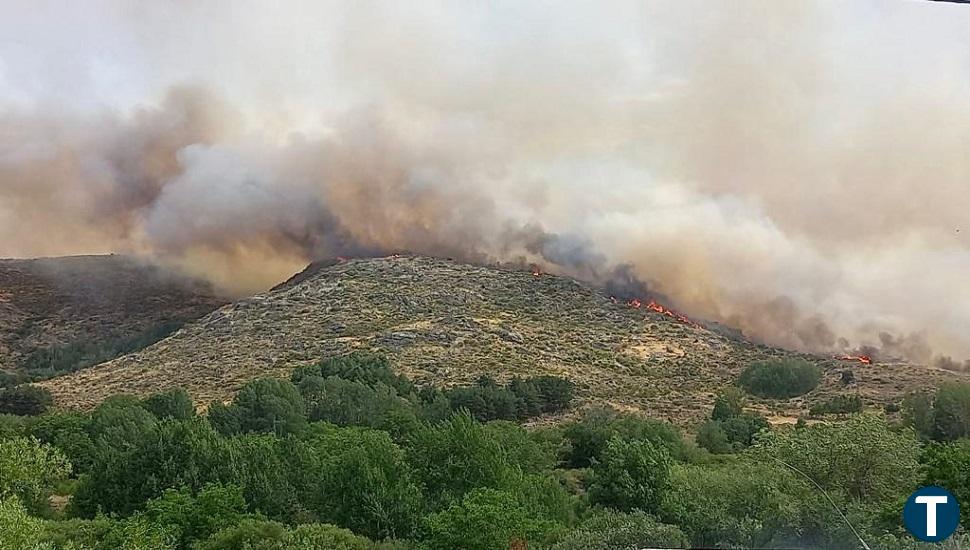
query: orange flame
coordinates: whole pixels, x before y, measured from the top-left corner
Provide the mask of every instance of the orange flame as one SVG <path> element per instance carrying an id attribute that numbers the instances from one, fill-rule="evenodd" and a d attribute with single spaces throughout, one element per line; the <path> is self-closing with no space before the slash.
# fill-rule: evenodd
<path id="1" fill-rule="evenodd" d="M 847 361 L 853 361 L 858 362 L 862 364 L 871 364 L 872 360 L 870 356 L 864 355 L 857 356 L 845 355 L 835 356 L 835 358 L 840 360 Z"/>
<path id="2" fill-rule="evenodd" d="M 681 322 L 697 328 L 701 326 L 692 321 L 686 316 L 668 308 L 660 304 L 653 300 L 651 300 L 645 304 L 645 307 L 651 310 L 673 318 Z M 633 298 L 627 302 L 627 306 L 637 309 L 644 307 L 643 302 L 637 298 Z"/>
<path id="3" fill-rule="evenodd" d="M 531 269 L 532 269 L 532 273 L 534 277 L 539 277 L 543 274 L 541 270 L 540 270 L 538 266 L 533 265 Z"/>

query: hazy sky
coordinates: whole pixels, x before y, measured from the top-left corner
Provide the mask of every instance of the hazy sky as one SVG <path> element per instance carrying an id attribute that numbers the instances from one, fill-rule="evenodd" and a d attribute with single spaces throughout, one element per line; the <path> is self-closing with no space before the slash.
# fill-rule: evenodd
<path id="1" fill-rule="evenodd" d="M 314 256 L 349 251 L 382 253 L 398 250 L 544 262 L 550 270 L 596 279 L 611 266 L 628 262 L 638 276 L 692 314 L 729 321 L 776 343 L 808 349 L 839 349 L 839 337 L 925 360 L 924 342 L 939 352 L 970 358 L 970 77 L 970 7 L 932 2 L 561 2 L 113 2 L 0 2 L 0 255 L 20 256 L 115 251 L 153 255 L 239 292 L 268 287 Z"/>

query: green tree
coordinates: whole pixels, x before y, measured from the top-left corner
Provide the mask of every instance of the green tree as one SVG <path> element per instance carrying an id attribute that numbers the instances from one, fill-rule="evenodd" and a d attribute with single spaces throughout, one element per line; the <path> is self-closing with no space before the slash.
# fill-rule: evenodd
<path id="1" fill-rule="evenodd" d="M 799 517 L 800 486 L 784 468 L 774 464 L 760 464 L 745 462 L 720 465 L 675 465 L 672 469 L 667 492 L 664 497 L 659 516 L 665 521 L 679 526 L 689 537 L 693 545 L 703 547 L 766 547 L 789 526 L 797 526 Z"/>
<path id="2" fill-rule="evenodd" d="M 0 390 L 0 414 L 10 414 L 24 416 L 34 416 L 44 414 L 52 403 L 51 393 L 45 388 L 31 385 L 20 385 Z"/>
<path id="3" fill-rule="evenodd" d="M 656 518 L 641 511 L 635 511 L 631 513 L 622 513 L 607 509 L 598 511 L 574 530 L 570 531 L 553 546 L 551 550 L 601 550 L 655 548 L 689 548 L 690 542 L 687 537 L 677 526 L 661 523 Z"/>
<path id="4" fill-rule="evenodd" d="M 950 441 L 965 437 L 970 437 L 970 383 L 958 382 L 946 382 L 941 385 L 936 393 L 933 405 L 933 434 L 935 439 L 943 441 Z"/>
<path id="5" fill-rule="evenodd" d="M 44 543 L 44 526 L 42 521 L 29 515 L 19 500 L 14 496 L 0 497 L 0 550 L 41 550 L 53 547 Z"/>
<path id="6" fill-rule="evenodd" d="M 427 518 L 426 527 L 426 546 L 432 550 L 451 550 L 457 548 L 465 550 L 507 550 L 514 541 L 529 543 L 541 543 L 548 540 L 561 526 L 553 522 L 532 517 L 516 500 L 512 495 L 493 489 L 479 488 L 467 494 L 461 501 Z"/>
<path id="7" fill-rule="evenodd" d="M 957 441 L 948 443 L 936 443 L 928 445 L 925 450 L 922 462 L 926 471 L 922 485 L 937 485 L 945 487 L 962 503 L 970 503 L 970 439 L 962 439 Z M 963 513 L 962 518 L 963 527 L 970 529 L 970 514 Z"/>
<path id="8" fill-rule="evenodd" d="M 337 377 L 345 380 L 356 381 L 372 387 L 379 383 L 394 388 L 399 395 L 405 396 L 418 392 L 413 384 L 405 377 L 394 373 L 386 356 L 372 354 L 364 352 L 355 352 L 348 355 L 330 358 L 318 364 L 297 369 L 291 376 L 293 384 L 299 384 L 304 378 L 313 376 L 322 378 Z"/>
<path id="9" fill-rule="evenodd" d="M 210 484 L 203 487 L 195 496 L 186 488 L 166 490 L 161 496 L 148 502 L 143 517 L 155 525 L 166 526 L 179 535 L 179 547 L 187 548 L 196 541 L 203 540 L 215 533 L 238 523 L 245 515 L 246 503 L 239 488 L 231 485 Z"/>
<path id="10" fill-rule="evenodd" d="M 252 381 L 244 385 L 229 407 L 210 409 L 209 419 L 221 433 L 228 434 L 243 432 L 266 432 L 278 435 L 297 433 L 303 428 L 306 422 L 304 401 L 298 389 L 289 381 L 273 378 L 260 378 Z"/>
<path id="11" fill-rule="evenodd" d="M 326 378 L 315 376 L 307 376 L 300 381 L 299 388 L 307 407 L 308 418 L 312 421 L 325 421 L 341 426 L 367 426 L 388 431 L 400 436 L 417 428 L 419 421 L 415 406 L 409 401 L 399 396 L 395 389 L 381 382 L 368 385 L 358 381 L 347 380 L 333 376 Z"/>
<path id="12" fill-rule="evenodd" d="M 601 457 L 608 441 L 613 435 L 619 435 L 628 439 L 649 439 L 654 443 L 667 449 L 671 456 L 678 460 L 685 460 L 692 454 L 679 429 L 670 423 L 619 412 L 610 408 L 593 408 L 586 411 L 579 420 L 566 425 L 564 435 L 569 443 L 569 450 L 565 461 L 574 468 L 585 468 Z"/>
<path id="13" fill-rule="evenodd" d="M 180 420 L 184 420 L 195 416 L 195 407 L 191 398 L 185 390 L 181 388 L 175 388 L 173 389 L 151 395 L 142 402 L 142 406 L 159 419 L 172 418 Z"/>
<path id="14" fill-rule="evenodd" d="M 737 387 L 727 387 L 721 391 L 715 399 L 713 410 L 711 416 L 711 420 L 725 420 L 731 418 L 740 416 L 743 412 L 744 400 L 743 394 Z"/>
<path id="15" fill-rule="evenodd" d="M 671 462 L 669 455 L 666 450 L 647 439 L 643 440 L 632 440 L 614 436 L 608 442 L 601 460 L 593 465 L 593 474 L 589 489 L 590 500 L 594 503 L 624 511 L 639 509 L 649 512 L 655 511 L 658 507 L 667 484 Z"/>
<path id="16" fill-rule="evenodd" d="M 73 466 L 73 473 L 78 474 L 86 473 L 90 469 L 95 452 L 95 443 L 90 434 L 91 426 L 91 420 L 88 414 L 73 412 L 59 412 L 49 413 L 39 417 L 30 426 L 29 433 L 44 443 L 49 444 L 61 450 Z"/>
<path id="17" fill-rule="evenodd" d="M 509 474 L 511 467 L 504 449 L 494 437 L 490 435 L 483 425 L 477 422 L 468 413 L 459 413 L 444 421 L 434 425 L 427 425 L 416 431 L 409 438 L 406 445 L 408 459 L 433 506 L 445 505 L 458 501 L 466 493 L 476 487 L 499 487 Z"/>
<path id="18" fill-rule="evenodd" d="M 714 454 L 727 454 L 735 451 L 734 447 L 728 439 L 727 435 L 722 427 L 721 422 L 716 420 L 707 420 L 699 429 L 695 437 L 697 445 L 705 449 Z"/>
<path id="19" fill-rule="evenodd" d="M 393 442 L 387 433 L 374 430 L 344 428 L 322 433 L 308 442 L 317 450 L 320 460 L 318 485 L 314 486 L 313 506 L 322 519 L 377 539 L 389 537 L 407 537 L 413 533 L 423 508 L 422 496 L 402 450 Z"/>
<path id="20" fill-rule="evenodd" d="M 31 437 L 20 437 L 0 440 L 0 499 L 16 497 L 28 505 L 37 505 L 52 487 L 57 482 L 67 477 L 71 470 L 71 465 L 60 451 Z"/>
<path id="21" fill-rule="evenodd" d="M 817 387 L 821 380 L 821 369 L 813 364 L 801 359 L 782 359 L 778 360 L 759 361 L 752 363 L 740 374 L 739 382 L 746 391 L 754 395 L 771 398 L 786 399 L 807 393 Z"/>
<path id="22" fill-rule="evenodd" d="M 816 424 L 797 430 L 769 432 L 750 450 L 751 456 L 763 461 L 780 461 L 803 472 L 829 491 L 839 491 L 851 498 L 872 503 L 894 498 L 901 493 L 907 494 L 915 488 L 919 478 L 919 446 L 912 430 L 896 432 L 879 416 L 861 414 L 838 424 Z"/>

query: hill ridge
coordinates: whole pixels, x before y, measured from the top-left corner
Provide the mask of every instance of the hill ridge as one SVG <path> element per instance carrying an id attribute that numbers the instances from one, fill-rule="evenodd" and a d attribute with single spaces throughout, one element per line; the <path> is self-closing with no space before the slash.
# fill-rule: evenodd
<path id="1" fill-rule="evenodd" d="M 799 354 L 736 340 L 646 309 L 635 309 L 613 301 L 603 292 L 572 279 L 497 266 L 483 266 L 421 256 L 391 256 L 313 265 L 272 290 L 227 305 L 187 325 L 169 337 L 141 351 L 45 383 L 61 405 L 86 408 L 117 392 L 144 394 L 183 385 L 201 406 L 215 400 L 226 401 L 245 382 L 258 376 L 286 376 L 293 368 L 359 349 L 387 354 L 394 368 L 418 382 L 445 385 L 467 382 L 484 373 L 502 379 L 515 374 L 553 374 L 567 376 L 578 384 L 582 400 L 648 411 L 651 415 L 685 423 L 705 416 L 717 389 L 732 382 L 748 361 Z M 838 364 L 830 361 L 826 368 L 829 392 L 838 390 Z M 870 398 L 877 399 L 885 384 L 877 382 Z M 877 380 L 864 374 L 858 366 L 857 381 Z"/>

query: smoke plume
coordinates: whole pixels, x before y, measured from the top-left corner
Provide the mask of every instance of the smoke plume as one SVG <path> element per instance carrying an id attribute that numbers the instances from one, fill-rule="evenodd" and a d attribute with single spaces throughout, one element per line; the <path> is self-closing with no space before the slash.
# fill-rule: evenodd
<path id="1" fill-rule="evenodd" d="M 812 351 L 874 350 L 882 357 L 928 362 L 935 355 L 970 357 L 970 89 L 970 9 L 933 3 L 678 2 L 543 3 L 295 3 L 283 10 L 258 1 L 138 4 L 101 0 L 73 8 L 53 3 L 1 8 L 0 55 L 0 257 L 124 251 L 173 265 L 238 294 L 269 288 L 313 259 L 407 251 L 481 261 L 522 261 L 604 285 L 657 295 L 693 316 L 724 322 L 770 343 Z"/>

